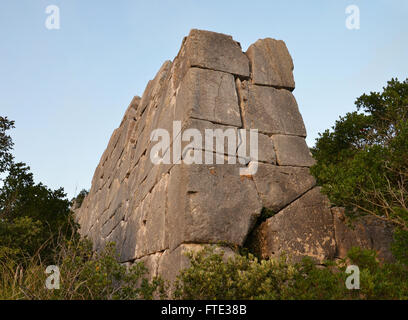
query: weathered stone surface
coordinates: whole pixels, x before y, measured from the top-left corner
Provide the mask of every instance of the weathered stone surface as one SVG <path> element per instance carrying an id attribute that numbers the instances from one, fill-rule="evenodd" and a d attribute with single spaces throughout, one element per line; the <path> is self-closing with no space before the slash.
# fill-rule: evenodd
<path id="1" fill-rule="evenodd" d="M 212 123 L 208 121 L 195 119 L 189 119 L 182 128 L 181 141 L 181 148 L 183 160 L 188 155 L 193 158 L 194 155 L 192 150 L 199 150 L 212 152 L 216 152 L 223 155 L 230 155 L 235 157 L 237 154 L 237 148 L 239 143 L 238 136 L 238 128 L 231 126 L 226 126 Z M 193 138 L 188 135 L 196 133 L 200 133 L 201 137 L 201 147 L 199 146 L 200 142 L 196 144 Z M 205 163 L 205 155 L 202 151 L 201 163 Z"/>
<path id="2" fill-rule="evenodd" d="M 127 226 L 124 247 L 121 258 L 122 261 L 127 261 L 139 258 L 156 252 L 165 250 L 168 247 L 165 233 L 166 217 L 166 198 L 168 182 L 168 175 L 163 177 L 160 181 L 146 197 L 141 204 L 141 205 L 136 208 L 134 213 L 130 216 Z"/>
<path id="3" fill-rule="evenodd" d="M 379 260 L 387 262 L 393 262 L 394 258 L 391 252 L 391 246 L 393 239 L 393 227 L 385 222 L 370 216 L 365 216 L 354 220 L 350 220 L 346 217 L 344 208 L 331 208 L 334 220 L 335 235 L 337 246 L 336 256 L 340 258 L 345 258 L 349 250 L 353 247 L 359 247 L 363 249 L 376 250 Z"/>
<path id="4" fill-rule="evenodd" d="M 168 61 L 165 61 L 158 72 L 154 79 L 149 81 L 147 86 L 139 103 L 137 112 L 139 117 L 143 114 L 148 107 L 156 104 L 160 96 L 161 91 L 167 80 L 168 82 L 168 76 L 172 66 L 172 62 Z"/>
<path id="5" fill-rule="evenodd" d="M 269 136 L 262 134 L 258 134 L 258 161 L 274 164 L 276 164 L 276 153 L 274 149 L 274 145 L 272 140 Z M 249 139 L 247 137 L 247 145 L 249 148 L 251 144 Z M 248 150 L 248 155 L 250 154 L 250 150 Z"/>
<path id="6" fill-rule="evenodd" d="M 238 91 L 240 97 L 244 127 L 247 129 L 258 129 L 260 133 L 273 134 L 282 134 L 295 135 L 305 137 L 306 133 L 302 117 L 300 114 L 296 101 L 292 94 L 287 90 L 249 84 L 247 81 L 239 82 Z"/>
<path id="7" fill-rule="evenodd" d="M 170 175 L 168 198 L 168 214 L 167 233 L 172 236 L 169 241 L 171 250 L 183 243 L 193 242 L 198 243 L 213 243 L 224 242 L 242 246 L 247 234 L 254 224 L 262 208 L 253 181 L 239 176 L 239 165 L 179 165 L 172 168 Z"/>
<path id="8" fill-rule="evenodd" d="M 252 176 L 264 208 L 277 212 L 297 198 L 312 188 L 315 184 L 315 180 L 310 174 L 308 168 L 288 167 L 282 167 L 259 162 L 257 172 Z"/>
<path id="9" fill-rule="evenodd" d="M 271 39 L 270 37 L 265 39 L 260 39 L 249 47 L 246 53 L 250 60 L 252 83 L 262 85 L 273 86 L 279 88 L 286 88 L 291 91 L 295 88 L 295 84 L 293 76 L 293 70 L 294 68 L 292 59 L 284 42 L 280 40 Z"/>
<path id="10" fill-rule="evenodd" d="M 108 237 L 111 233 L 120 223 L 124 218 L 125 214 L 125 209 L 124 205 L 120 204 L 119 206 L 110 208 L 109 209 L 105 211 L 106 215 L 106 216 L 102 221 L 101 219 L 102 224 L 101 229 L 101 236 L 104 238 Z"/>
<path id="11" fill-rule="evenodd" d="M 268 136 L 264 134 L 258 133 L 258 152 L 257 156 L 251 156 L 250 148 L 253 147 L 253 141 L 251 141 L 249 130 L 245 130 L 244 134 L 239 130 L 239 146 L 241 143 L 245 143 L 245 149 L 242 147 L 245 152 L 245 157 L 247 157 L 248 161 L 255 161 L 264 162 L 272 164 L 276 164 L 276 155 L 272 139 Z M 241 154 L 238 155 L 241 156 Z M 245 138 L 244 136 L 245 133 Z"/>
<path id="12" fill-rule="evenodd" d="M 270 40 L 261 40 L 251 46 L 247 53 L 252 62 L 252 79 L 249 73 L 249 59 L 231 37 L 211 32 L 193 30 L 185 40 L 175 62 L 165 61 L 154 79 L 149 82 L 141 98 L 134 97 L 119 126 L 114 132 L 94 174 L 91 190 L 80 208 L 76 210 L 81 235 L 86 236 L 93 242 L 95 250 L 101 250 L 108 242 L 115 241 L 118 247 L 121 262 L 143 261 L 151 271 L 151 276 L 160 275 L 172 280 L 186 263 L 182 255 L 188 248 L 201 248 L 205 244 L 220 243 L 243 246 L 252 231 L 263 207 L 277 214 L 263 223 L 250 238 L 264 257 L 274 257 L 285 251 L 299 258 L 307 254 L 320 262 L 333 256 L 334 228 L 326 199 L 314 188 L 315 184 L 308 167 L 313 164 L 304 139 L 306 131 L 294 97 L 288 89 L 294 88 L 291 60 L 283 43 Z M 173 150 L 187 129 L 194 129 L 201 134 L 203 144 L 192 148 L 202 148 L 203 162 L 211 158 L 214 164 L 196 164 L 176 163 Z M 363 221 L 360 234 L 360 243 L 385 255 L 389 253 L 389 230 L 377 223 Z M 205 147 L 205 129 L 224 131 L 230 130 L 236 143 L 229 151 L 226 139 L 220 142 L 218 151 L 214 140 L 212 146 Z M 355 232 L 347 229 L 337 221 L 335 224 L 339 255 L 343 255 L 347 248 L 354 243 Z M 164 129 L 170 134 L 170 147 L 166 146 L 164 150 L 153 149 L 157 141 L 151 138 L 159 137 L 156 129 Z M 252 141 L 247 137 L 250 129 L 258 130 L 258 157 L 249 153 Z M 149 156 L 153 154 L 170 155 L 170 164 L 154 164 Z M 181 121 L 182 134 L 173 133 L 174 121 Z M 257 172 L 241 174 L 240 168 L 257 168 Z M 192 141 L 180 142 L 182 150 Z M 182 154 L 182 162 L 189 159 L 187 152 Z M 241 148 L 245 136 L 247 145 Z"/>
<path id="13" fill-rule="evenodd" d="M 283 135 L 273 135 L 272 139 L 276 153 L 277 161 L 278 165 L 283 166 L 291 166 L 308 167 L 312 166 L 315 162 L 312 156 L 304 138 L 302 137 Z"/>
<path id="14" fill-rule="evenodd" d="M 243 53 L 239 43 L 233 40 L 231 36 L 214 32 L 192 29 L 188 37 L 183 40 L 182 47 L 175 61 L 174 82 L 174 86 L 177 87 L 179 82 L 184 76 L 189 67 L 199 67 L 212 70 L 221 71 L 245 77 L 249 77 L 249 61 L 246 55 Z"/>
<path id="15" fill-rule="evenodd" d="M 142 98 L 138 96 L 134 96 L 128 108 L 125 113 L 124 118 L 123 116 L 122 122 L 120 126 L 122 126 L 123 122 L 127 120 L 135 120 L 136 122 L 137 113 L 137 109 L 140 103 L 141 99 Z"/>
<path id="16" fill-rule="evenodd" d="M 123 245 L 126 227 L 126 223 L 124 221 L 120 221 L 120 222 L 111 232 L 105 239 L 105 244 L 108 243 L 114 243 L 119 255 Z"/>
<path id="17" fill-rule="evenodd" d="M 221 123 L 226 125 L 241 126 L 240 110 L 238 104 L 238 99 L 236 91 L 234 78 L 231 74 L 215 71 L 197 68 L 190 68 L 186 74 L 181 84 L 177 95 L 176 106 L 176 117 L 180 119 L 183 115 L 186 117 L 191 117 Z"/>
<path id="18" fill-rule="evenodd" d="M 291 261 L 300 261 L 303 257 L 308 256 L 320 263 L 328 259 L 334 258 L 336 248 L 332 218 L 328 201 L 325 196 L 321 194 L 319 188 L 314 188 L 274 216 L 268 219 L 255 230 L 251 242 L 254 246 L 254 250 L 263 258 L 275 258 L 285 254 Z"/>
<path id="19" fill-rule="evenodd" d="M 152 254 L 151 254 L 141 258 L 134 261 L 134 263 L 137 263 L 142 262 L 144 266 L 147 270 L 148 272 L 147 276 L 148 280 L 152 281 L 154 277 L 158 277 L 159 275 L 158 271 L 159 267 L 159 263 L 162 257 L 164 252 L 157 252 Z M 130 267 L 134 264 L 130 262 L 129 267 Z"/>

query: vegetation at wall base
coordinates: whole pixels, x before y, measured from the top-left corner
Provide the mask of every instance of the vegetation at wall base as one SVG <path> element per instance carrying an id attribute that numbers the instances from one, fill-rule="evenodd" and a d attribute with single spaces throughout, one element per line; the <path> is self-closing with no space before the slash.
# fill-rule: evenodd
<path id="1" fill-rule="evenodd" d="M 60 288 L 50 290 L 45 287 L 46 279 L 49 275 L 45 273 L 47 266 L 41 259 L 41 254 L 26 258 L 23 262 L 7 257 L 0 258 L 0 300 L 15 300 L 24 299 L 47 300 L 123 300 L 150 299 L 164 297 L 165 291 L 164 282 L 159 279 L 148 280 L 148 272 L 142 263 L 135 263 L 130 268 L 118 262 L 118 257 L 113 243 L 108 244 L 101 252 L 92 251 L 92 244 L 86 240 L 77 240 L 73 239 L 60 242 L 57 247 L 53 259 L 53 264 L 58 266 L 60 274 Z"/>
<path id="2" fill-rule="evenodd" d="M 318 265 L 310 258 L 304 258 L 300 263 L 289 263 L 287 258 L 283 257 L 278 260 L 260 260 L 251 254 L 245 255 L 237 255 L 233 258 L 226 259 L 222 253 L 216 253 L 213 248 L 209 246 L 197 253 L 187 253 L 192 265 L 181 272 L 175 285 L 176 289 L 173 298 L 178 299 L 227 300 L 318 300 L 403 299 L 408 299 L 408 287 L 407 266 L 400 263 L 381 265 L 376 258 L 376 252 L 354 248 L 348 253 L 348 258 L 335 262 L 327 262 L 324 266 Z M 360 290 L 351 290 L 346 287 L 346 278 L 350 275 L 345 272 L 346 266 L 351 264 L 359 265 L 360 273 Z"/>
<path id="3" fill-rule="evenodd" d="M 15 163 L 12 153 L 13 141 L 7 132 L 14 127 L 14 122 L 5 117 L 0 117 L 0 175 L 1 179 L 0 196 L 0 299 L 148 299 L 159 298 L 194 299 L 408 299 L 408 79 L 402 82 L 392 79 L 382 91 L 360 96 L 356 102 L 357 110 L 340 118 L 332 129 L 321 134 L 312 150 L 316 163 L 311 170 L 322 190 L 327 194 L 333 205 L 345 207 L 350 218 L 369 214 L 396 226 L 392 250 L 397 262 L 390 264 L 380 264 L 374 251 L 353 248 L 343 260 L 327 262 L 323 265 L 316 265 L 310 258 L 294 264 L 283 256 L 278 260 L 260 260 L 243 248 L 232 258 L 227 259 L 220 253 L 208 246 L 202 252 L 190 253 L 191 266 L 180 273 L 176 282 L 171 284 L 157 278 L 150 278 L 142 263 L 135 263 L 130 267 L 120 264 L 113 244 L 109 244 L 102 250 L 95 253 L 89 240 L 80 239 L 72 210 L 79 207 L 87 194 L 83 189 L 74 201 L 69 201 L 62 189 L 53 190 L 40 183 L 35 183 L 29 167 L 24 163 Z M 346 266 L 356 264 L 360 270 L 360 290 L 350 290 L 346 288 Z M 60 290 L 45 289 L 46 269 L 49 265 L 60 267 Z M 267 219 L 275 213 L 263 211 L 262 219 Z M 175 288 L 171 296 L 167 296 L 167 288 L 171 285 Z"/>

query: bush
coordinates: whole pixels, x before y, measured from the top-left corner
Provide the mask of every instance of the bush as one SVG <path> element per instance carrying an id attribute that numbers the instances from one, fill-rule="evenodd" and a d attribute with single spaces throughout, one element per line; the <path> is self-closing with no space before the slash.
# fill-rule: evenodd
<path id="1" fill-rule="evenodd" d="M 40 235 L 42 231 L 42 225 L 40 221 L 35 221 L 31 218 L 27 217 L 20 217 L 10 221 L 6 221 L 0 220 L 0 260 L 7 258 L 15 260 L 20 257 L 29 256 L 39 249 L 42 243 Z"/>
<path id="2" fill-rule="evenodd" d="M 151 299 L 155 297 L 164 297 L 164 282 L 157 278 L 150 281 L 147 278 L 147 271 L 142 263 L 137 263 L 128 269 L 118 262 L 113 243 L 108 244 L 103 251 L 95 254 L 92 250 L 92 246 L 88 240 L 62 242 L 57 246 L 53 264 L 59 267 L 60 275 L 60 290 L 49 290 L 44 287 L 48 276 L 45 272 L 47 265 L 42 262 L 39 255 L 26 258 L 23 265 L 18 261 L 9 258 L 0 260 L 0 299 L 27 299 L 100 300 L 123 299 Z"/>
<path id="3" fill-rule="evenodd" d="M 14 259 L 20 257 L 23 261 L 26 256 L 34 256 L 41 251 L 41 260 L 45 260 L 53 256 L 53 251 L 61 237 L 68 239 L 76 235 L 77 225 L 70 210 L 70 203 L 62 189 L 52 190 L 40 183 L 35 185 L 33 175 L 29 170 L 30 168 L 23 163 L 16 164 L 11 164 L 8 175 L 4 180 L 3 186 L 0 189 L 0 252 L 6 250 L 10 252 L 14 252 Z"/>
<path id="4" fill-rule="evenodd" d="M 93 252 L 89 241 L 80 240 L 73 214 L 63 189 L 52 190 L 40 183 L 36 184 L 28 166 L 23 163 L 14 163 L 12 153 L 13 142 L 7 131 L 14 127 L 14 122 L 0 116 L 0 174 L 7 173 L 0 189 L 0 299 L 150 299 L 164 295 L 164 286 L 162 280 L 154 278 L 151 282 L 147 278 L 147 271 L 142 263 L 137 263 L 128 269 L 119 263 L 113 244 L 109 244 L 102 252 Z M 58 266 L 60 273 L 60 290 L 49 290 L 44 287 L 48 276 L 45 272 L 48 265 Z M 75 205 L 80 206 L 88 191 L 82 190 L 75 200 Z"/>
<path id="5" fill-rule="evenodd" d="M 381 266 L 376 259 L 376 254 L 371 251 L 354 248 L 350 251 L 347 259 L 348 263 L 357 265 L 360 270 L 360 290 L 348 290 L 344 284 L 349 275 L 345 273 L 346 267 L 346 260 L 342 260 L 337 263 L 329 262 L 324 266 L 317 266 L 310 258 L 305 258 L 302 262 L 294 264 L 289 263 L 284 257 L 278 260 L 259 260 L 249 253 L 247 256 L 237 255 L 233 258 L 225 259 L 222 253 L 215 253 L 213 248 L 207 247 L 198 253 L 188 253 L 191 263 L 189 268 L 181 271 L 176 282 L 174 298 L 179 299 L 214 299 L 218 300 L 233 299 L 241 300 L 264 299 L 320 299 L 408 299 L 408 286 L 407 267 L 401 264 L 385 265 Z"/>
<path id="6" fill-rule="evenodd" d="M 73 211 L 74 210 L 79 209 L 81 206 L 85 198 L 89 193 L 89 191 L 85 189 L 82 189 L 77 196 L 72 199 L 70 204 Z"/>
<path id="7" fill-rule="evenodd" d="M 287 281 L 291 281 L 294 277 L 295 269 L 285 264 L 283 260 L 277 261 L 263 261 L 259 262 L 258 259 L 250 254 L 246 256 L 237 255 L 235 259 L 229 259 L 225 261 L 222 253 L 215 253 L 213 247 L 205 247 L 205 249 L 197 253 L 188 253 L 191 263 L 191 267 L 181 271 L 176 284 L 175 298 L 180 299 L 215 299 L 219 300 L 226 299 L 276 299 L 280 298 L 282 289 Z"/>

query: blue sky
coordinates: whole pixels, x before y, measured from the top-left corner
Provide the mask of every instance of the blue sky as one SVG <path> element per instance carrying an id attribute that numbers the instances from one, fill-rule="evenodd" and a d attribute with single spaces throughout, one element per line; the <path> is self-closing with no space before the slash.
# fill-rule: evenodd
<path id="1" fill-rule="evenodd" d="M 165 60 L 172 60 L 178 51 L 183 37 L 194 27 L 228 34 L 241 43 L 244 50 L 259 38 L 271 37 L 285 41 L 294 60 L 296 88 L 294 92 L 308 132 L 307 143 L 312 146 L 318 133 L 332 126 L 338 117 L 354 109 L 355 98 L 366 92 L 379 91 L 391 77 L 408 78 L 408 0 L 328 0 L 204 1 L 191 0 L 155 1 L 119 0 L 115 1 L 79 0 L 2 0 L 0 6 L 0 114 L 16 121 L 16 129 L 11 133 L 15 143 L 15 160 L 29 163 L 36 179 L 53 188 L 63 186 L 70 197 L 83 188 L 89 188 L 94 171 L 113 131 L 119 124 L 125 110 L 134 95 L 142 95 L 148 80 L 152 79 Z M 48 30 L 45 26 L 46 15 L 45 10 L 48 5 L 57 5 L 60 9 L 60 30 Z M 348 5 L 358 5 L 361 15 L 360 30 L 348 30 L 345 25 L 347 16 L 345 10 Z"/>

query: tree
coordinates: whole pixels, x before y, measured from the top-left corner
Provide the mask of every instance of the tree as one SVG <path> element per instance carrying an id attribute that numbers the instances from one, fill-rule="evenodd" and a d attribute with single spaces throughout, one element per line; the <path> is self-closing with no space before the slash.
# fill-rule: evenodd
<path id="1" fill-rule="evenodd" d="M 14 128 L 14 121 L 10 121 L 7 117 L 1 117 L 0 115 L 0 173 L 2 173 L 6 171 L 9 167 L 12 162 L 13 158 L 12 154 L 9 152 L 12 150 L 13 144 L 12 140 L 10 136 L 5 133 L 12 128 Z"/>
<path id="2" fill-rule="evenodd" d="M 33 255 L 41 248 L 43 255 L 43 259 L 49 256 L 59 237 L 69 238 L 75 235 L 76 229 L 76 225 L 69 207 L 70 203 L 67 199 L 63 189 L 52 190 L 40 183 L 35 185 L 33 176 L 28 167 L 23 163 L 11 164 L 8 176 L 4 180 L 4 184 L 0 191 L 0 246 L 11 248 L 20 255 Z"/>
<path id="3" fill-rule="evenodd" d="M 77 196 L 72 199 L 71 202 L 71 208 L 72 210 L 76 210 L 76 209 L 80 208 L 85 198 L 89 193 L 89 191 L 85 189 L 82 189 Z"/>
<path id="4" fill-rule="evenodd" d="M 14 163 L 11 151 L 13 146 L 13 142 L 10 136 L 6 134 L 7 130 L 14 128 L 14 122 L 5 117 L 0 117 L 0 173 L 8 173 L 0 189 L 0 257 L 11 254 L 18 257 L 32 255 L 41 250 L 43 259 L 49 256 L 59 237 L 68 238 L 75 236 L 77 226 L 74 221 L 69 202 L 62 188 L 53 191 L 41 183 L 35 184 L 34 179 L 29 167 L 23 163 Z"/>
<path id="5" fill-rule="evenodd" d="M 312 174 L 316 177 L 318 184 L 322 186 L 323 192 L 327 194 L 334 205 L 346 207 L 349 216 L 370 214 L 381 220 L 385 220 L 395 225 L 400 239 L 407 239 L 408 224 L 408 79 L 402 82 L 393 78 L 381 92 L 372 92 L 368 95 L 364 94 L 355 101 L 357 111 L 350 113 L 336 121 L 332 131 L 328 130 L 320 134 L 312 151 L 317 163 L 311 169 Z M 403 247 L 408 248 L 408 242 L 404 240 Z"/>

